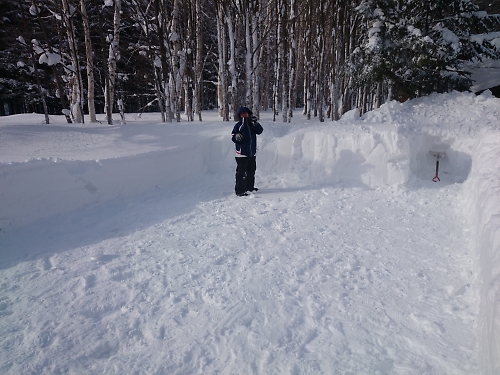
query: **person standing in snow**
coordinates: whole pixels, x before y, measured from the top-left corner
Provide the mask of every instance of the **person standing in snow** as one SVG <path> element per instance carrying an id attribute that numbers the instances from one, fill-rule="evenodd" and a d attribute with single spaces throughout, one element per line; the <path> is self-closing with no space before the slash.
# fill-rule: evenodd
<path id="1" fill-rule="evenodd" d="M 232 140 L 235 144 L 236 154 L 236 173 L 235 194 L 238 196 L 246 196 L 250 192 L 259 190 L 254 185 L 255 183 L 257 136 L 263 132 L 263 128 L 252 113 L 250 109 L 246 107 L 241 107 L 238 111 L 239 120 L 235 125 L 232 132 Z"/>

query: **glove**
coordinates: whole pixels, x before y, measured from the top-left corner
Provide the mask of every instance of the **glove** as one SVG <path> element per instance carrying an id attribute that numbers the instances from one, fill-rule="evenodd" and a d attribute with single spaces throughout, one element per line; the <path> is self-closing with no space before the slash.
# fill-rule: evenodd
<path id="1" fill-rule="evenodd" d="M 251 116 L 250 119 L 250 123 L 256 123 L 258 122 L 258 118 L 255 116 Z"/>
<path id="2" fill-rule="evenodd" d="M 235 139 L 237 142 L 241 142 L 243 139 L 243 135 L 239 133 L 235 135 Z"/>

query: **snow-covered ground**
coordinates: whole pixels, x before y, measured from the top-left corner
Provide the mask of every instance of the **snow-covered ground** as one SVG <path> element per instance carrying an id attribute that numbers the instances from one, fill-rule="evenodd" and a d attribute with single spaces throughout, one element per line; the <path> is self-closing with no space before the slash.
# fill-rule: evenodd
<path id="1" fill-rule="evenodd" d="M 41 114 L 0 117 L 0 374 L 499 374 L 500 363 L 500 101 L 487 93 L 479 96 L 458 93 L 434 95 L 400 104 L 393 102 L 360 118 L 349 112 L 339 123 L 307 122 L 298 111 L 292 124 L 273 123 L 269 112 L 262 115 L 263 134 L 259 138 L 257 193 L 244 197 L 234 197 L 234 150 L 229 136 L 233 123 L 221 122 L 213 112 L 204 113 L 204 122 L 160 124 L 158 114 L 128 115 L 126 125 L 68 124 L 53 116 L 53 124 L 44 126 Z M 446 152 L 439 165 L 440 182 L 432 182 L 437 161 L 429 151 Z"/>

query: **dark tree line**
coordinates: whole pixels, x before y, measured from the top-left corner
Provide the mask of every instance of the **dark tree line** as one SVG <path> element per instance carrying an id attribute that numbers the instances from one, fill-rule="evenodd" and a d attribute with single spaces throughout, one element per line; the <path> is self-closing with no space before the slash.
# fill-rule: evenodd
<path id="1" fill-rule="evenodd" d="M 240 104 L 250 106 L 255 113 L 269 109 L 284 122 L 290 122 L 294 109 L 301 108 L 308 117 L 337 119 L 348 110 L 358 107 L 362 114 L 392 99 L 403 100 L 436 92 L 468 89 L 471 83 L 466 64 L 486 58 L 500 59 L 500 53 L 487 33 L 500 29 L 500 16 L 490 13 L 500 11 L 488 1 L 480 8 L 468 0 L 132 0 L 14 0 L 0 2 L 0 115 L 31 112 L 50 114 L 65 114 L 68 122 L 97 121 L 96 113 L 105 114 L 108 123 L 112 123 L 112 112 L 120 113 L 125 122 L 125 112 L 160 111 L 164 121 L 180 121 L 182 114 L 190 120 L 202 120 L 202 109 L 217 108 L 223 120 L 231 120 Z"/>

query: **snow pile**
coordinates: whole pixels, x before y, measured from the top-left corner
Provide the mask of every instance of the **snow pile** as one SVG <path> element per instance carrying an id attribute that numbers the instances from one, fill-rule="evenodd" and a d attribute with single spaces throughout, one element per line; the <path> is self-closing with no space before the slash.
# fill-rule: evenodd
<path id="1" fill-rule="evenodd" d="M 222 139 L 227 137 L 224 126 L 194 125 L 188 129 L 182 125 L 159 125 L 152 123 L 134 127 L 101 128 L 90 125 L 71 125 L 76 132 L 81 133 L 76 141 L 67 127 L 38 125 L 37 139 L 32 141 L 28 135 L 21 136 L 24 126 L 13 126 L 12 135 L 7 134 L 4 139 L 12 142 L 3 147 L 4 156 L 0 168 L 0 229 L 5 231 L 94 203 L 134 196 L 167 186 L 189 176 L 196 176 L 217 170 L 222 162 Z M 21 147 L 30 155 L 42 153 L 45 157 L 31 158 L 22 163 L 23 156 L 17 156 Z M 226 144 L 224 153 L 228 154 L 230 145 Z M 24 116 L 14 116 L 19 123 Z M 44 150 L 45 143 L 51 145 Z"/>
<path id="2" fill-rule="evenodd" d="M 292 125 L 272 123 L 263 115 L 264 132 L 259 140 L 258 177 L 260 192 L 244 198 L 233 197 L 234 151 L 228 135 L 232 126 L 222 122 L 157 124 L 150 120 L 113 127 L 94 125 L 19 125 L 23 117 L 13 117 L 18 124 L 7 124 L 8 118 L 0 119 L 0 132 L 4 142 L 0 151 L 0 249 L 2 253 L 0 295 L 0 333 L 4 334 L 1 370 L 6 372 L 59 373 L 203 373 L 314 373 L 327 372 L 399 374 L 444 373 L 496 373 L 500 367 L 500 322 L 498 318 L 500 275 L 500 101 L 487 93 L 480 95 L 455 93 L 435 95 L 403 103 L 392 102 L 360 118 L 354 111 L 333 124 L 302 123 L 298 113 Z M 439 169 L 441 182 L 433 184 L 436 162 L 430 151 L 446 152 Z M 470 265 L 470 243 L 477 257 L 476 269 Z M 474 330 L 478 331 L 479 354 L 475 353 Z M 461 216 L 472 229 L 464 234 Z M 477 289 L 480 295 L 479 318 L 476 309 Z"/>
<path id="3" fill-rule="evenodd" d="M 85 161 L 53 159 L 30 160 L 26 163 L 16 163 L 0 166 L 1 179 L 0 186 L 0 227 L 4 230 L 9 230 L 38 220 L 67 212 L 93 203 L 110 201 L 114 199 L 134 196 L 167 186 L 186 177 L 205 173 L 211 165 L 204 163 L 210 152 L 210 141 L 197 146 L 198 152 L 193 152 L 193 145 L 182 146 L 174 149 L 118 158 Z M 32 186 L 36 186 L 34 195 Z M 165 162 L 168 160 L 175 160 L 175 162 Z"/>
<path id="4" fill-rule="evenodd" d="M 405 185 L 414 180 L 428 180 L 435 175 L 436 160 L 431 151 L 446 152 L 446 157 L 440 161 L 439 169 L 443 184 L 462 183 L 467 179 L 471 170 L 474 140 L 480 136 L 481 129 L 498 127 L 498 119 L 495 111 L 498 101 L 487 94 L 478 96 L 457 93 L 446 95 L 434 95 L 404 103 L 392 102 L 383 106 L 380 110 L 367 113 L 360 119 L 350 113 L 346 114 L 341 121 L 329 126 L 284 127 L 276 126 L 269 138 L 264 135 L 265 141 L 259 155 L 259 165 L 269 172 L 281 174 L 291 179 L 302 179 L 304 183 L 347 183 L 374 188 L 385 186 Z M 467 108 L 465 116 L 463 109 Z"/>
<path id="5" fill-rule="evenodd" d="M 496 374 L 500 372 L 500 178 L 500 136 L 498 131 L 494 132 L 486 130 L 478 140 L 474 148 L 475 156 L 471 175 L 465 185 L 464 192 L 468 216 L 475 232 L 475 248 L 477 252 L 478 260 L 479 289 L 481 298 L 479 326 L 481 362 L 484 366 L 483 374 Z"/>

